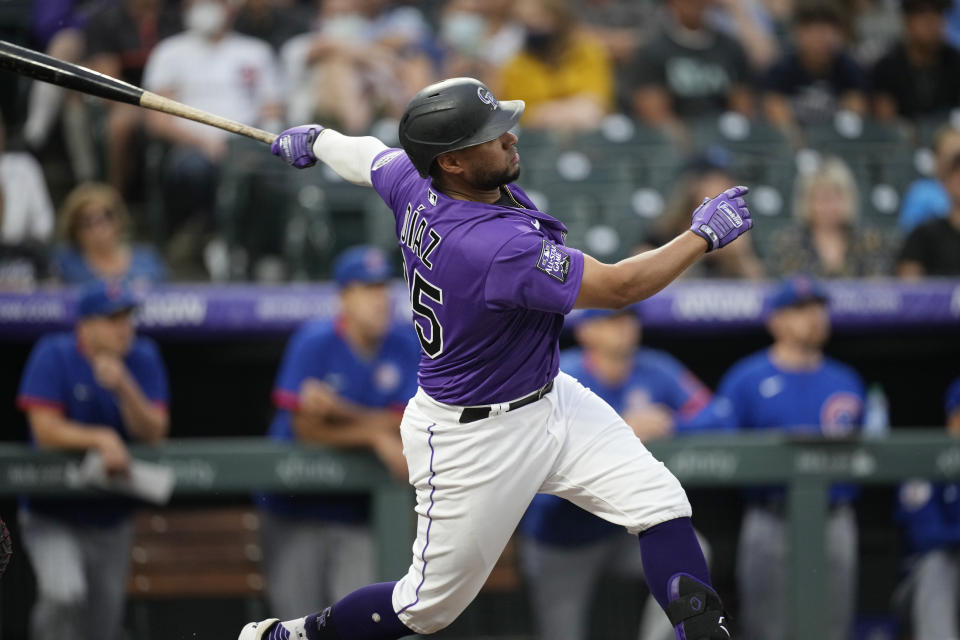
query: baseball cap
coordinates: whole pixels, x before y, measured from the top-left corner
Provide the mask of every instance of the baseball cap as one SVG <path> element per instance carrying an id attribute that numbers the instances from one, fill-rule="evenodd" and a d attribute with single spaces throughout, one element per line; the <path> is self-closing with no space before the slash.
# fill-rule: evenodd
<path id="1" fill-rule="evenodd" d="M 829 294 L 820 282 L 806 275 L 798 275 L 782 280 L 779 284 L 771 297 L 769 305 L 771 311 L 815 301 L 825 304 L 829 303 Z"/>
<path id="2" fill-rule="evenodd" d="M 95 316 L 107 316 L 121 311 L 134 309 L 139 305 L 139 301 L 133 293 L 125 284 L 118 282 L 110 282 L 98 281 L 84 287 L 81 292 L 77 307 L 77 317 L 84 318 Z"/>
<path id="3" fill-rule="evenodd" d="M 351 283 L 357 282 L 367 284 L 376 284 L 386 282 L 393 275 L 386 255 L 381 249 L 366 245 L 361 245 L 347 249 L 338 256 L 333 267 L 334 278 L 339 287 L 344 287 Z"/>

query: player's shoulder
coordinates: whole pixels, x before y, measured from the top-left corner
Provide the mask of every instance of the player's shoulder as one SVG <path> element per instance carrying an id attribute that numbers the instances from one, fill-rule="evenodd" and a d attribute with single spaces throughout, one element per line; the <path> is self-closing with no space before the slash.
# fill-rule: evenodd
<path id="1" fill-rule="evenodd" d="M 749 355 L 735 362 L 727 372 L 723 378 L 729 382 L 746 382 L 752 379 L 756 379 L 768 375 L 772 372 L 775 372 L 775 368 L 770 360 L 769 351 L 765 349 Z"/>
<path id="2" fill-rule="evenodd" d="M 255 54 L 269 58 L 273 58 L 273 50 L 269 43 L 260 38 L 234 31 L 229 33 L 224 40 L 224 44 L 232 51 L 247 52 Z"/>
<path id="3" fill-rule="evenodd" d="M 839 382 L 844 382 L 859 387 L 863 387 L 863 381 L 861 376 L 853 367 L 849 365 L 829 357 L 825 357 L 823 363 L 822 371 L 823 375 L 828 376 L 835 379 Z"/>
<path id="4" fill-rule="evenodd" d="M 164 38 L 157 43 L 150 54 L 150 61 L 163 60 L 168 60 L 179 56 L 190 55 L 194 53 L 201 46 L 201 41 L 197 35 L 188 31 L 184 31 Z"/>
<path id="5" fill-rule="evenodd" d="M 577 346 L 564 350 L 560 353 L 559 368 L 563 371 L 576 378 L 582 377 L 585 371 L 583 364 L 583 350 Z"/>
<path id="6" fill-rule="evenodd" d="M 68 355 L 73 351 L 77 351 L 76 336 L 70 332 L 57 332 L 42 336 L 34 345 L 32 352 L 35 358 L 54 358 L 59 356 Z"/>
<path id="7" fill-rule="evenodd" d="M 405 354 L 410 353 L 419 355 L 420 347 L 419 342 L 411 324 L 394 322 L 389 329 L 385 339 L 385 343 L 392 351 L 396 351 Z"/>
<path id="8" fill-rule="evenodd" d="M 160 354 L 160 350 L 156 342 L 152 338 L 142 335 L 137 335 L 131 347 L 130 353 L 130 357 L 136 359 L 145 361 L 156 362 L 161 360 Z"/>
<path id="9" fill-rule="evenodd" d="M 636 356 L 636 361 L 639 366 L 651 369 L 655 369 L 667 373 L 675 374 L 685 369 L 681 362 L 668 352 L 657 349 L 643 346 L 639 349 Z"/>
<path id="10" fill-rule="evenodd" d="M 333 342 L 339 341 L 339 337 L 337 332 L 336 323 L 333 319 L 314 319 L 303 323 L 291 336 L 289 343 L 294 344 L 299 348 L 304 348 L 321 347 Z"/>

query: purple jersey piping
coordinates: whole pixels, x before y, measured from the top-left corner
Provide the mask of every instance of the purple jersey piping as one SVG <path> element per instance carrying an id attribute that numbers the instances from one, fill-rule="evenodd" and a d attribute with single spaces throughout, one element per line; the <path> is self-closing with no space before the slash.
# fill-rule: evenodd
<path id="1" fill-rule="evenodd" d="M 428 442 L 431 451 L 429 467 L 431 474 L 428 483 L 431 488 L 430 497 L 430 505 L 427 510 L 426 515 L 428 519 L 428 523 L 426 531 L 426 539 L 424 547 L 421 553 L 422 568 L 421 575 L 421 580 L 416 589 L 415 594 L 415 600 L 398 611 L 397 615 L 418 604 L 420 591 L 425 581 L 427 568 L 426 553 L 429 546 L 432 523 L 431 512 L 434 505 L 434 496 L 436 489 L 433 480 L 436 474 L 434 470 L 434 458 L 435 450 L 432 443 L 434 435 L 433 429 L 436 425 L 436 423 L 430 425 L 427 429 L 429 433 Z"/>

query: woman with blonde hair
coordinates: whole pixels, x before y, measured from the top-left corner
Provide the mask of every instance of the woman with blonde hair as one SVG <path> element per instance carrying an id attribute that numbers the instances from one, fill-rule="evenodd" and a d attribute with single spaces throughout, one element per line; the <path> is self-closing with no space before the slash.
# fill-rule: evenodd
<path id="1" fill-rule="evenodd" d="M 54 271 L 61 282 L 69 284 L 84 284 L 96 280 L 120 280 L 130 284 L 148 284 L 166 279 L 166 267 L 152 248 L 131 245 L 128 240 L 129 216 L 124 202 L 118 191 L 109 185 L 97 183 L 84 183 L 73 189 L 65 199 L 59 214 L 59 234 L 64 245 L 54 255 Z"/>
<path id="2" fill-rule="evenodd" d="M 794 224 L 773 233 L 767 246 L 767 266 L 772 276 L 780 277 L 802 272 L 821 278 L 878 276 L 888 274 L 894 249 L 892 239 L 878 229 L 863 226 L 860 222 L 860 195 L 854 175 L 847 164 L 840 158 L 828 156 L 812 171 L 799 175 L 795 182 L 793 205 Z"/>

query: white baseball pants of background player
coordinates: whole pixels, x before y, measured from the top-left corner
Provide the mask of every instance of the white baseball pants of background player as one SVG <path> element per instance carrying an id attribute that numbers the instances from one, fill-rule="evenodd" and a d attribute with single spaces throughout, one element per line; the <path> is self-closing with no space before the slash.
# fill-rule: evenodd
<path id="1" fill-rule="evenodd" d="M 449 625 L 477 595 L 534 495 L 539 492 L 555 494 L 634 533 L 673 519 L 691 516 L 691 508 L 681 485 L 665 466 L 650 454 L 632 430 L 610 406 L 570 376 L 560 372 L 551 391 L 538 401 L 510 412 L 495 412 L 488 418 L 464 424 L 459 423 L 462 408 L 437 402 L 420 390 L 408 404 L 401 425 L 403 444 L 417 498 L 418 523 L 412 565 L 393 590 L 393 606 L 403 624 L 418 633 L 429 634 Z"/>
<path id="2" fill-rule="evenodd" d="M 955 550 L 937 549 L 923 554 L 918 558 L 910 578 L 912 583 L 911 614 L 915 640 L 960 640 L 958 629 L 958 607 L 960 607 L 960 594 L 958 594 L 958 577 L 960 573 L 960 558 Z"/>

